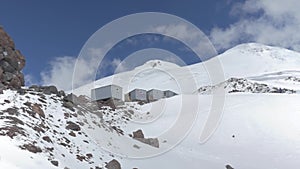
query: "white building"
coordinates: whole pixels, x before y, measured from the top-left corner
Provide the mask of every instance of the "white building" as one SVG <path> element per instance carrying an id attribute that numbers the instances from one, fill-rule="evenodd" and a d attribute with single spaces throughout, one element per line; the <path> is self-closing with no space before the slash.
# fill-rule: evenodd
<path id="1" fill-rule="evenodd" d="M 130 101 L 147 101 L 147 91 L 142 89 L 136 89 L 132 90 L 131 92 L 129 92 L 127 97 L 128 97 Z"/>
<path id="2" fill-rule="evenodd" d="M 178 95 L 178 94 L 172 91 L 168 90 L 164 91 L 164 97 L 167 98 L 172 97 L 176 95 Z"/>
<path id="3" fill-rule="evenodd" d="M 160 90 L 154 89 L 147 91 L 147 98 L 149 102 L 156 101 L 164 97 L 164 92 Z"/>
<path id="4" fill-rule="evenodd" d="M 123 95 L 122 91 L 122 87 L 115 85 L 107 85 L 109 86 L 105 86 L 97 88 L 91 90 L 91 95 L 92 101 L 106 100 L 111 99 L 122 100 L 122 95 Z"/>

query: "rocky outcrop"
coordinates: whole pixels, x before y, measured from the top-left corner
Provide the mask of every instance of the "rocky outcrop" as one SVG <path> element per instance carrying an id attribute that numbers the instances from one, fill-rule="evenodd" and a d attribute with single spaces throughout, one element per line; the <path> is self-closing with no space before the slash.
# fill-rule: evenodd
<path id="1" fill-rule="evenodd" d="M 283 93 L 292 94 L 296 92 L 297 91 L 289 89 L 276 87 L 269 85 L 260 83 L 243 78 L 231 78 L 229 79 L 216 85 L 210 86 L 204 86 L 199 88 L 195 93 L 204 94 L 213 94 L 216 89 L 223 88 L 226 93 Z"/>
<path id="2" fill-rule="evenodd" d="M 0 25 L 0 90 L 7 89 L 20 89 L 25 84 L 24 80 L 24 76 L 22 72 L 20 71 L 24 68 L 25 64 L 25 59 L 21 52 L 15 48 L 15 46 L 14 42 L 10 37 L 4 30 Z"/>
<path id="3" fill-rule="evenodd" d="M 159 140 L 156 138 L 145 138 L 144 135 L 143 131 L 139 129 L 140 130 L 138 130 L 134 132 L 133 131 L 133 135 L 132 138 L 145 144 L 147 144 L 153 147 L 159 148 Z"/>
<path id="4" fill-rule="evenodd" d="M 110 169 L 121 169 L 121 165 L 120 164 L 117 160 L 114 159 L 110 161 L 105 167 L 105 168 Z"/>

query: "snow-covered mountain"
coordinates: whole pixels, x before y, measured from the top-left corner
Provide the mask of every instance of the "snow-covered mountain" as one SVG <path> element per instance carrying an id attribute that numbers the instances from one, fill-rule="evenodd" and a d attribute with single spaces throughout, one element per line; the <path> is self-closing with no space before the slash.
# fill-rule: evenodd
<path id="1" fill-rule="evenodd" d="M 158 60 L 152 60 L 137 68 L 131 71 L 113 75 L 99 80 L 76 89 L 73 92 L 79 95 L 83 94 L 89 96 L 91 88 L 107 85 L 112 83 L 123 87 L 124 92 L 128 92 L 135 88 L 150 89 L 155 88 L 163 90 L 172 90 L 178 93 L 187 94 L 193 93 L 198 89 L 203 86 L 215 85 L 224 82 L 222 81 L 211 82 L 211 77 L 212 78 L 207 69 L 208 66 L 215 62 L 220 62 L 221 67 L 211 68 L 212 69 L 222 69 L 223 71 L 224 81 L 226 80 L 230 78 L 247 78 L 255 80 L 255 77 L 260 76 L 260 81 L 266 76 L 271 73 L 274 75 L 274 78 L 279 76 L 283 72 L 300 72 L 300 53 L 278 47 L 274 47 L 253 43 L 241 44 L 205 62 L 183 67 L 180 67 L 174 64 Z M 290 77 L 300 78 L 300 73 L 292 73 Z M 298 90 L 297 84 L 288 86 Z M 184 86 L 188 83 L 188 87 Z"/>
<path id="2" fill-rule="evenodd" d="M 4 90 L 4 94 L 0 94 L 0 168 L 16 169 L 33 168 L 52 168 L 75 169 L 88 168 L 129 169 L 133 168 L 144 169 L 163 169 L 167 168 L 178 169 L 186 168 L 193 169 L 205 168 L 214 169 L 222 168 L 255 169 L 275 168 L 280 169 L 297 169 L 299 165 L 300 151 L 299 95 L 300 73 L 300 54 L 286 49 L 251 43 L 237 46 L 205 62 L 183 67 L 170 63 L 157 60 L 150 61 L 130 71 L 101 79 L 92 84 L 88 84 L 72 91 L 77 95 L 66 95 L 50 87 L 40 87 L 24 88 L 17 90 Z M 89 99 L 91 88 L 111 84 L 121 85 L 125 93 L 135 88 L 172 90 L 180 94 L 177 96 L 142 105 L 135 102 L 127 102 L 123 106 L 116 108 L 109 107 L 110 102 L 98 104 L 93 103 Z M 210 93 L 220 88 L 225 90 L 226 94 L 223 106 L 223 116 L 216 130 L 206 142 L 200 142 L 200 136 L 212 109 L 212 99 L 216 99 Z M 217 61 L 221 63 L 224 77 L 212 82 L 206 68 Z"/>

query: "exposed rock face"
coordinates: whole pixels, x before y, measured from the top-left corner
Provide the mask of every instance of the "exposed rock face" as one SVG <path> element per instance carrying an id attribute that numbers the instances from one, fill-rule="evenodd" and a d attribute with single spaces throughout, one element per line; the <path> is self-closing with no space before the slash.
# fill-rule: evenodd
<path id="1" fill-rule="evenodd" d="M 20 71 L 24 68 L 25 64 L 25 59 L 23 55 L 22 55 L 20 51 L 15 49 L 15 45 L 13 41 L 8 34 L 4 31 L 3 27 L 0 26 L 0 88 L 1 92 L 2 90 L 7 88 L 12 89 L 20 89 L 22 85 L 23 87 L 24 85 L 24 76 L 22 72 Z"/>
<path id="2" fill-rule="evenodd" d="M 134 132 L 133 133 L 133 137 L 134 139 L 139 138 L 144 138 L 144 134 L 143 134 L 142 130 L 138 129 L 140 130 L 138 130 Z"/>
<path id="3" fill-rule="evenodd" d="M 156 138 L 145 138 L 142 130 L 138 129 L 140 130 L 138 130 L 134 132 L 133 133 L 133 139 L 137 140 L 145 144 L 147 144 L 154 147 L 159 148 L 159 140 Z"/>
<path id="4" fill-rule="evenodd" d="M 197 92 L 201 94 L 209 94 L 213 93 L 216 89 L 221 88 L 223 88 L 224 89 L 226 93 L 235 93 L 239 92 L 248 93 L 283 93 L 292 94 L 297 92 L 295 91 L 290 89 L 274 87 L 266 84 L 256 82 L 243 78 L 231 78 L 229 79 L 216 85 L 210 86 L 204 86 L 199 88 Z M 291 79 L 292 78 L 288 79 L 291 80 Z"/>

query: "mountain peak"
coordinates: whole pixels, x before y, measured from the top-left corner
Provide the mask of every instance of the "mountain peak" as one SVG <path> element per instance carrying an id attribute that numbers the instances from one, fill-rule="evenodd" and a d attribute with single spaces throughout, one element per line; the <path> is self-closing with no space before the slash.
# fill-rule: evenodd
<path id="1" fill-rule="evenodd" d="M 180 67 L 180 66 L 174 63 L 160 60 L 150 60 L 146 62 L 142 65 L 135 68 L 136 69 L 154 68 L 165 69 L 176 68 Z"/>

